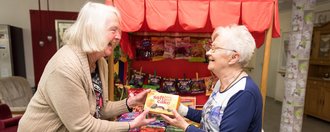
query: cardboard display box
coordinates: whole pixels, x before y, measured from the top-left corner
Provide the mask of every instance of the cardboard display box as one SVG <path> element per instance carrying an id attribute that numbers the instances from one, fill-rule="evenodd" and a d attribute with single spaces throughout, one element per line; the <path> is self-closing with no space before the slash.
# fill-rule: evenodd
<path id="1" fill-rule="evenodd" d="M 150 113 L 159 114 L 173 115 L 172 111 L 175 110 L 177 110 L 180 102 L 180 97 L 177 95 L 168 94 L 164 93 L 160 93 L 156 91 L 152 90 L 152 91 L 148 93 L 146 101 L 144 107 L 144 109 L 149 109 Z"/>

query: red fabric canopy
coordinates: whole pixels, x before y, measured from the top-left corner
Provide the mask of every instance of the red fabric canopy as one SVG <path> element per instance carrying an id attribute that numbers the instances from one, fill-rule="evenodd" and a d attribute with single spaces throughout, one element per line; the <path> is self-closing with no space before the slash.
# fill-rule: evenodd
<path id="1" fill-rule="evenodd" d="M 122 31 L 128 32 L 135 31 L 139 30 L 140 29 L 142 25 L 144 20 L 145 14 L 144 0 L 115 0 L 114 3 L 119 10 L 122 18 L 121 27 Z"/>
<path id="2" fill-rule="evenodd" d="M 146 10 L 146 21 L 150 29 L 158 31 L 166 31 L 170 26 L 174 25 L 177 17 L 177 0 L 145 0 Z M 129 31 L 127 32 L 131 32 L 133 31 Z"/>
<path id="3" fill-rule="evenodd" d="M 190 0 L 178 0 L 178 20 L 183 29 L 188 31 L 190 30 L 199 29 L 205 27 L 207 21 L 209 9 L 209 0 L 192 1 Z"/>
<path id="4" fill-rule="evenodd" d="M 244 25 L 247 27 L 254 37 L 258 48 L 264 43 L 265 32 L 270 26 L 272 20 L 273 20 L 273 30 L 272 37 L 280 37 L 280 30 L 278 14 L 278 0 L 113 0 L 106 0 L 106 4 L 110 5 L 111 4 L 118 8 L 122 16 L 121 29 L 125 32 L 150 31 L 167 32 L 207 32 L 211 33 L 216 26 L 224 26 L 232 24 Z M 273 15 L 274 19 L 271 19 Z"/>

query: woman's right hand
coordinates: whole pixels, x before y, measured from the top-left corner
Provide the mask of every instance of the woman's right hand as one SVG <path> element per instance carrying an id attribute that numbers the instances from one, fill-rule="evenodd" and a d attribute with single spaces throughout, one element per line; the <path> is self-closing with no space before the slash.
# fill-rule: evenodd
<path id="1" fill-rule="evenodd" d="M 149 110 L 144 110 L 140 115 L 136 117 L 133 121 L 129 122 L 130 124 L 130 129 L 142 127 L 140 126 L 144 126 L 151 123 L 152 122 L 156 121 L 156 118 L 146 118 L 146 116 L 149 112 Z"/>
<path id="2" fill-rule="evenodd" d="M 172 125 L 182 129 L 185 130 L 189 125 L 181 115 L 175 110 L 172 111 L 172 112 L 174 116 L 172 117 L 166 116 L 168 115 L 161 114 L 161 116 L 165 121 L 166 122 Z"/>

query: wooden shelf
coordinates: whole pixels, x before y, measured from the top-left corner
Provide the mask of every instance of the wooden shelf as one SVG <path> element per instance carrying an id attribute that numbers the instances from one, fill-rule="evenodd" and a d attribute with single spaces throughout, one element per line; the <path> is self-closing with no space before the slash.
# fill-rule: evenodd
<path id="1" fill-rule="evenodd" d="M 330 42 L 330 22 L 324 26 L 314 28 L 312 45 L 310 61 L 309 62 L 309 70 L 306 88 L 305 105 L 305 114 L 319 118 L 330 122 L 330 79 L 322 77 L 327 76 L 330 72 L 330 48 L 329 50 Z"/>
<path id="2" fill-rule="evenodd" d="M 330 66 L 330 60 L 310 60 L 310 64 L 317 65 L 323 65 Z"/>

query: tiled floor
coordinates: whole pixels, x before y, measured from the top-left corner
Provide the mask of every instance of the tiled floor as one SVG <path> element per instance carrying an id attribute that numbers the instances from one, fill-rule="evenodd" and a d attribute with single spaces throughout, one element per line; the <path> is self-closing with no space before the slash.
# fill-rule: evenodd
<path id="1" fill-rule="evenodd" d="M 279 132 L 280 124 L 281 117 L 282 103 L 278 101 L 276 101 L 272 98 L 267 97 L 266 102 L 264 122 L 264 127 L 263 127 L 265 132 Z M 328 122 L 309 116 L 304 116 L 302 131 L 303 132 L 330 132 L 330 122 Z"/>

